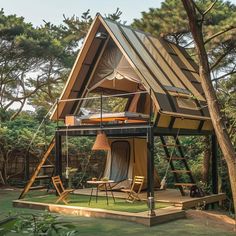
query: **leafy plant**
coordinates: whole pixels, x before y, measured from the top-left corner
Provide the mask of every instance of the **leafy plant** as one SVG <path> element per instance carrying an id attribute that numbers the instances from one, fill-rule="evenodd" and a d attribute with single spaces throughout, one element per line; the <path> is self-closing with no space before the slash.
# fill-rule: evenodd
<path id="1" fill-rule="evenodd" d="M 13 219 L 15 223 L 9 228 L 9 232 L 8 233 L 5 229 L 4 231 L 6 235 L 9 233 L 13 234 L 22 235 L 26 234 L 27 235 L 59 235 L 66 235 L 71 236 L 78 232 L 74 229 L 76 227 L 71 224 L 72 223 L 64 222 L 60 221 L 57 216 L 53 215 L 49 213 L 42 213 L 40 214 L 23 214 L 15 216 L 14 217 L 10 216 L 9 218 Z"/>

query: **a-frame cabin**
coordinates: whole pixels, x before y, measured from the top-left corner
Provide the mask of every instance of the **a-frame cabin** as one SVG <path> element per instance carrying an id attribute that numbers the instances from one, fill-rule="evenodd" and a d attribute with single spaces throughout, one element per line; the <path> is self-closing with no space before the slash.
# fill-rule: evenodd
<path id="1" fill-rule="evenodd" d="M 198 67 L 184 49 L 161 38 L 154 37 L 149 34 L 145 33 L 103 18 L 99 14 L 95 19 L 89 31 L 71 72 L 60 98 L 60 100 L 86 97 L 88 93 L 101 91 L 105 94 L 128 93 L 140 91 L 148 91 L 147 98 L 151 96 L 155 109 L 156 122 L 154 126 L 164 128 L 175 128 L 188 129 L 198 131 L 211 131 L 212 127 L 198 72 Z M 75 102 L 61 103 L 51 116 L 51 120 L 65 119 L 65 116 L 71 114 L 77 115 L 82 102 L 74 101 Z M 132 109 L 137 98 L 134 96 L 133 101 L 126 108 L 126 110 Z"/>
<path id="2" fill-rule="evenodd" d="M 56 174 L 62 175 L 62 162 L 61 137 L 66 135 L 75 136 L 96 136 L 101 127 L 102 119 L 102 128 L 109 138 L 142 137 L 147 137 L 147 159 L 146 163 L 147 177 L 147 196 L 153 196 L 154 192 L 154 136 L 160 136 L 166 156 L 167 161 L 170 165 L 170 171 L 174 174 L 176 185 L 184 195 L 183 187 L 195 185 L 192 174 L 189 168 L 178 138 L 179 135 L 212 135 L 212 179 L 213 193 L 217 193 L 216 141 L 198 71 L 198 67 L 184 49 L 162 38 L 151 35 L 107 19 L 97 14 L 92 24 L 70 74 L 63 91 L 51 116 L 52 120 L 57 121 L 61 120 L 65 121 L 65 126 L 58 126 L 55 135 L 56 159 Z M 114 96 L 127 97 L 122 111 L 112 114 L 103 112 L 96 114 L 89 114 L 80 117 L 85 99 L 92 94 L 101 94 L 101 104 L 104 97 Z M 175 146 L 179 152 L 180 156 L 172 157 L 165 135 L 174 137 Z M 190 177 L 188 182 L 184 183 L 179 180 L 180 174 L 186 174 Z M 175 169 L 175 161 L 181 161 L 184 169 L 179 171 Z M 79 115 L 79 123 L 74 122 Z"/>

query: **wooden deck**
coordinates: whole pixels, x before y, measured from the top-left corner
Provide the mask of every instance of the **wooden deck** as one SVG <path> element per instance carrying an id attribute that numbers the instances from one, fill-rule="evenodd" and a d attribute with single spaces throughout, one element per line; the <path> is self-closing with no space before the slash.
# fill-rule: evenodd
<path id="1" fill-rule="evenodd" d="M 196 207 L 200 207 L 211 203 L 215 203 L 220 202 L 226 199 L 226 194 L 224 193 L 214 194 L 199 198 L 192 198 L 188 195 L 189 196 L 183 196 L 181 195 L 179 190 L 175 189 L 166 189 L 168 190 L 159 191 L 155 191 L 155 202 L 167 203 L 173 206 L 179 207 L 182 209 L 188 209 Z M 90 195 L 91 191 L 90 187 L 85 189 L 79 189 L 74 191 L 75 194 Z M 119 191 L 113 191 L 115 198 L 126 198 L 127 194 Z M 140 195 L 141 200 L 146 200 L 147 196 L 146 192 L 142 192 Z M 105 196 L 105 192 L 103 191 L 99 191 L 98 195 L 101 196 Z M 108 192 L 109 196 L 111 196 L 112 195 Z"/>
<path id="2" fill-rule="evenodd" d="M 137 223 L 142 224 L 147 226 L 151 226 L 183 218 L 185 218 L 185 211 L 184 211 L 178 207 L 171 206 L 169 207 L 159 209 L 155 211 L 156 216 L 149 216 L 147 211 L 136 213 L 124 212 L 119 211 L 107 210 L 95 208 L 83 207 L 54 204 L 48 203 L 32 202 L 28 200 L 13 200 L 13 207 L 28 208 L 38 210 L 48 210 L 46 211 L 57 213 L 69 215 L 89 217 L 103 218 L 112 219 L 123 220 Z"/>
<path id="3" fill-rule="evenodd" d="M 57 204 L 46 203 L 38 202 L 31 202 L 30 199 L 18 200 L 13 201 L 13 206 L 16 207 L 28 208 L 42 210 L 48 210 L 49 212 L 53 212 L 62 214 L 66 214 L 78 216 L 93 217 L 115 219 L 122 220 L 139 223 L 148 226 L 150 226 L 186 217 L 185 216 L 185 209 L 203 206 L 207 204 L 218 202 L 226 199 L 225 193 L 215 194 L 199 198 L 192 198 L 188 196 L 182 196 L 178 190 L 174 189 L 168 189 L 161 191 L 155 191 L 155 196 L 156 206 L 158 203 L 166 203 L 170 205 L 169 207 L 162 208 L 155 210 L 156 216 L 149 216 L 147 211 L 136 213 L 125 212 L 86 207 L 61 205 Z M 91 191 L 90 187 L 85 189 L 74 190 L 74 194 L 90 195 Z M 117 191 L 113 191 L 115 198 L 120 198 L 122 199 L 126 198 L 126 194 L 122 192 Z M 142 192 L 140 195 L 141 199 L 145 201 L 147 198 L 146 192 Z M 98 196 L 105 196 L 105 191 L 99 191 Z M 108 192 L 109 196 L 112 194 Z"/>

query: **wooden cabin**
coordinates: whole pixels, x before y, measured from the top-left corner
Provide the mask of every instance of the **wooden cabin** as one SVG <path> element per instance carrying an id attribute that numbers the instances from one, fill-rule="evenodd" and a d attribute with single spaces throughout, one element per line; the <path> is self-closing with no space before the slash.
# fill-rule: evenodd
<path id="1" fill-rule="evenodd" d="M 61 142 L 62 136 L 96 136 L 101 130 L 105 132 L 111 145 L 114 140 L 134 140 L 140 138 L 145 139 L 145 152 L 142 166 L 145 171 L 147 196 L 154 196 L 154 188 L 156 183 L 154 165 L 154 136 L 160 136 L 170 171 L 175 177 L 175 185 L 184 196 L 184 188 L 193 186 L 195 182 L 178 138 L 181 135 L 207 135 L 212 137 L 212 193 L 217 194 L 217 145 L 212 124 L 198 71 L 198 66 L 183 48 L 160 37 L 155 37 L 149 34 L 104 18 L 98 14 L 94 20 L 80 50 L 63 91 L 51 116 L 51 120 L 64 122 L 63 126 L 58 126 L 55 133 L 56 161 L 56 175 L 62 175 L 62 153 Z M 120 98 L 123 105 L 119 112 L 104 111 L 103 106 L 106 98 Z M 173 136 L 176 148 L 181 156 L 172 158 L 170 148 L 166 140 L 165 136 Z M 81 111 L 85 106 L 87 100 L 96 105 L 97 111 L 85 113 Z M 188 182 L 181 182 L 179 176 L 185 173 L 189 178 Z M 182 162 L 183 170 L 178 170 L 175 166 L 176 161 Z M 122 176 L 130 177 L 128 169 Z M 111 160 L 108 169 L 108 173 L 113 165 Z M 107 154 L 111 156 L 112 150 Z M 127 158 L 123 161 L 128 163 Z"/>

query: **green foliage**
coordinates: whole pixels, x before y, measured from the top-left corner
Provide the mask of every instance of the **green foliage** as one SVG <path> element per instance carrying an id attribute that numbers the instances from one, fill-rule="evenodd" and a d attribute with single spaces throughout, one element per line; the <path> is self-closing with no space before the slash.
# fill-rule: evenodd
<path id="1" fill-rule="evenodd" d="M 69 17 L 64 16 L 64 22 L 63 20 L 64 25 L 63 29 L 65 33 L 66 37 L 65 38 L 68 42 L 72 42 L 74 43 L 73 47 L 78 47 L 78 45 L 83 38 L 85 37 L 92 22 L 92 18 L 90 14 L 90 10 L 88 9 L 86 12 L 82 13 L 81 20 L 80 18 L 75 16 Z"/>
<path id="2" fill-rule="evenodd" d="M 55 126 L 54 124 L 47 125 L 46 129 L 47 133 L 46 140 L 45 139 L 44 129 L 39 130 L 38 135 L 35 137 L 35 133 L 40 123 L 34 118 L 34 113 L 30 112 L 23 112 L 17 119 L 10 121 L 8 120 L 0 123 L 0 160 L 2 163 L 2 171 L 4 179 L 7 180 L 9 177 L 7 173 L 8 164 L 15 155 L 16 153 L 20 154 L 24 157 L 29 154 L 35 156 L 40 156 L 44 150 L 45 145 L 49 142 L 54 134 Z M 9 116 L 6 111 L 4 116 Z M 35 138 L 33 142 L 32 141 L 33 138 Z"/>
<path id="3" fill-rule="evenodd" d="M 216 84 L 217 88 L 217 95 L 219 99 L 221 105 L 221 109 L 224 114 L 224 116 L 228 130 L 229 133 L 235 147 L 236 147 L 236 76 L 234 73 L 229 79 L 220 81 Z"/>
<path id="4" fill-rule="evenodd" d="M 135 19 L 132 26 L 138 29 L 143 30 L 150 33 L 155 36 L 164 36 L 168 38 L 168 39 L 172 39 L 176 42 L 184 44 L 186 40 L 183 35 L 189 37 L 188 24 L 186 14 L 181 3 L 177 0 L 167 0 L 163 1 L 160 8 L 150 8 L 148 12 L 142 12 L 142 19 Z"/>
<path id="5" fill-rule="evenodd" d="M 122 14 L 122 13 L 118 7 L 115 12 L 111 14 L 105 15 L 107 19 L 110 19 L 111 20 L 120 22 L 120 17 Z"/>
<path id="6" fill-rule="evenodd" d="M 58 216 L 53 215 L 48 213 L 32 214 L 28 214 L 24 213 L 24 214 L 17 215 L 13 217 L 11 215 L 9 218 L 14 220 L 14 223 L 12 227 L 8 227 L 9 229 L 7 230 L 3 228 L 4 235 L 8 235 L 9 232 L 12 235 L 61 235 L 65 235 L 69 236 L 76 235 L 77 232 L 74 225 L 70 223 L 58 220 Z"/>

